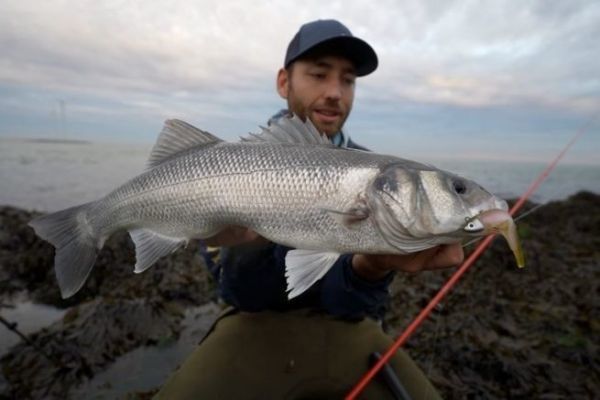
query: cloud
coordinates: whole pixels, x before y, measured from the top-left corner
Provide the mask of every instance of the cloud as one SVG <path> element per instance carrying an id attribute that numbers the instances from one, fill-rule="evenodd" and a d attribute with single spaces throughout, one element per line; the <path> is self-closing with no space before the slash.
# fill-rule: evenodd
<path id="1" fill-rule="evenodd" d="M 373 45 L 381 61 L 377 72 L 359 80 L 355 112 L 349 121 L 350 127 L 379 126 L 382 138 L 390 135 L 398 125 L 409 125 L 413 132 L 440 133 L 438 126 L 453 127 L 444 134 L 472 132 L 474 124 L 515 133 L 522 130 L 545 132 L 585 119 L 600 110 L 600 63 L 597 40 L 600 35 L 600 3 L 593 1 L 533 1 L 516 4 L 502 1 L 406 1 L 384 0 L 377 3 L 305 0 L 301 5 L 293 2 L 199 1 L 176 0 L 157 2 L 135 0 L 102 2 L 49 0 L 42 2 L 6 0 L 0 4 L 0 45 L 3 49 L 0 67 L 0 134 L 13 133 L 28 125 L 28 132 L 43 132 L 59 99 L 65 100 L 72 128 L 93 136 L 105 131 L 100 121 L 109 120 L 140 132 L 170 116 L 185 117 L 231 135 L 251 130 L 283 104 L 274 91 L 275 71 L 280 67 L 287 44 L 301 23 L 318 18 L 337 18 L 347 24 L 353 32 Z"/>
<path id="2" fill-rule="evenodd" d="M 428 2 L 421 4 L 411 2 L 390 12 L 389 19 L 393 19 L 398 27 L 392 35 L 384 35 L 383 31 L 377 33 L 383 54 L 381 71 L 374 79 L 380 89 L 392 82 L 400 82 L 392 87 L 397 93 L 414 100 L 470 105 L 508 104 L 512 102 L 534 103 L 565 107 L 588 113 L 600 107 L 598 99 L 600 59 L 591 55 L 598 47 L 594 38 L 600 37 L 600 5 L 593 2 L 529 2 L 518 7 L 506 2 L 464 2 L 447 3 L 432 13 Z M 469 82 L 468 86 L 456 84 Z"/>
<path id="3" fill-rule="evenodd" d="M 0 66 L 0 79 L 6 82 L 71 89 L 104 89 L 108 87 L 118 90 L 149 91 L 182 90 L 194 91 L 231 86 L 234 81 L 236 87 L 246 87 L 265 72 L 267 66 L 261 57 L 269 57 L 269 46 L 258 46 L 257 40 L 269 37 L 269 29 L 261 28 L 258 37 L 248 39 L 243 23 L 238 25 L 241 11 L 230 10 L 218 3 L 174 2 L 170 3 L 124 2 L 117 7 L 112 3 L 85 1 L 65 4 L 49 1 L 40 3 L 22 2 L 8 2 L 0 36 L 7 51 Z"/>

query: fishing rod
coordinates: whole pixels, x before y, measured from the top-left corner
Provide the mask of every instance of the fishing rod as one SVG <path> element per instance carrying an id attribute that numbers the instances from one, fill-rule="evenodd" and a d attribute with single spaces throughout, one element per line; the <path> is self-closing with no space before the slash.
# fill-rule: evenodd
<path id="1" fill-rule="evenodd" d="M 447 294 L 462 276 L 480 256 L 492 242 L 496 235 L 493 234 L 486 237 L 442 287 L 427 305 L 421 311 L 384 354 L 377 361 L 364 375 L 347 395 L 344 400 L 355 400 L 357 397 L 397 351 L 412 335 Z M 585 133 L 596 117 L 594 116 L 585 124 L 579 129 L 573 137 L 535 180 L 531 183 L 529 187 L 512 207 L 509 212 L 512 217 L 522 206 L 525 202 L 537 189 L 576 141 Z"/>

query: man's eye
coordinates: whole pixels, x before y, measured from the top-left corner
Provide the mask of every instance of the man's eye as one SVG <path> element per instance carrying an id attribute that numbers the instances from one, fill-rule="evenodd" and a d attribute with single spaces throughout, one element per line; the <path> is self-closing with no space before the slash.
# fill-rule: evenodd
<path id="1" fill-rule="evenodd" d="M 316 72 L 318 73 L 311 73 L 310 75 L 315 78 L 321 80 L 321 79 L 325 79 L 326 75 L 324 73 L 320 73 Z"/>

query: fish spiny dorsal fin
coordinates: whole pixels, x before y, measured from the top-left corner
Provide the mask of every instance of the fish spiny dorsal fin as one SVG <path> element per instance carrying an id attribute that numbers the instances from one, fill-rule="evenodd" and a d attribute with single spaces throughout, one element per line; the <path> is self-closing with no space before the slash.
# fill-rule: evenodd
<path id="1" fill-rule="evenodd" d="M 194 147 L 214 144 L 222 141 L 222 140 L 207 132 L 201 130 L 183 121 L 175 119 L 171 119 L 166 121 L 157 141 L 152 150 L 148 162 L 148 167 L 151 168 L 180 153 Z"/>
<path id="2" fill-rule="evenodd" d="M 305 122 L 301 120 L 297 115 L 290 116 L 284 116 L 274 121 L 267 127 L 261 127 L 262 131 L 259 133 L 250 133 L 248 136 L 242 137 L 241 141 L 250 142 L 272 142 L 294 144 L 308 144 L 330 146 L 334 146 L 326 136 L 320 133 L 309 119 Z"/>

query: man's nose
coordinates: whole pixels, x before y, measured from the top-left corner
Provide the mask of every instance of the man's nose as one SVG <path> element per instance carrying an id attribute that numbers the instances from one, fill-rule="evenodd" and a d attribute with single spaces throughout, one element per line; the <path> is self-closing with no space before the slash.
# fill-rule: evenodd
<path id="1" fill-rule="evenodd" d="M 339 80 L 333 79 L 327 83 L 325 95 L 326 98 L 332 100 L 337 100 L 341 99 L 342 95 L 342 91 L 343 89 L 341 83 L 337 81 Z"/>

